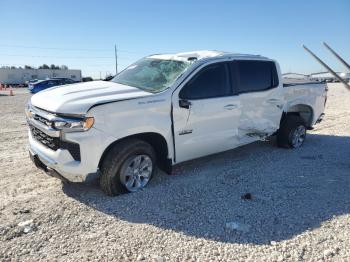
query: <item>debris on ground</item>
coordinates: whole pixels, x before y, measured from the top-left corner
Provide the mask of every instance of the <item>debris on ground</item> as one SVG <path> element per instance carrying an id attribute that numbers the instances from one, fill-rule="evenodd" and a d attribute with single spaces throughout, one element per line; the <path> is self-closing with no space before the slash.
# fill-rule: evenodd
<path id="1" fill-rule="evenodd" d="M 35 225 L 34 226 L 34 222 L 31 218 L 31 220 L 27 220 L 19 223 L 18 226 L 19 227 L 23 230 L 24 234 L 25 232 L 26 234 L 31 232 L 34 231 Z"/>
<path id="2" fill-rule="evenodd" d="M 252 200 L 252 194 L 251 193 L 247 193 L 241 196 L 242 201 L 243 200 Z"/>
<path id="3" fill-rule="evenodd" d="M 245 224 L 238 222 L 229 222 L 227 223 L 226 224 L 226 228 L 230 230 L 234 231 L 249 232 L 250 228 L 251 228 L 250 225 Z"/>

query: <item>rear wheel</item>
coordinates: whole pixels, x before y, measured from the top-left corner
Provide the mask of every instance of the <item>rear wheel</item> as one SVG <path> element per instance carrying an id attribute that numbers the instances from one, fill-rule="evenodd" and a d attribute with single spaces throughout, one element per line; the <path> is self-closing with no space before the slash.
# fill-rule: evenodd
<path id="1" fill-rule="evenodd" d="M 156 169 L 156 157 L 153 148 L 147 143 L 141 140 L 135 139 L 128 139 L 113 146 L 106 155 L 101 165 L 100 187 L 106 194 L 112 196 L 128 192 L 135 192 L 140 190 L 146 186 L 151 179 Z"/>
<path id="2" fill-rule="evenodd" d="M 300 116 L 294 115 L 287 115 L 285 119 L 282 121 L 281 126 L 278 132 L 277 133 L 277 144 L 279 147 L 290 148 L 297 148 L 301 147 L 305 140 L 306 136 L 306 126 L 304 121 Z"/>

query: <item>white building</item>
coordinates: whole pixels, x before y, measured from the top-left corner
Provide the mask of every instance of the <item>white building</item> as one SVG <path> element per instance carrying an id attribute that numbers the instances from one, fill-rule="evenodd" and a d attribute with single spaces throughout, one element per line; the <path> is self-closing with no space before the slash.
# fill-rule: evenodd
<path id="1" fill-rule="evenodd" d="M 69 78 L 76 81 L 81 81 L 82 76 L 81 74 L 81 70 L 76 70 L 70 69 L 66 70 L 56 69 L 58 70 L 46 69 L 16 69 L 4 68 L 0 68 L 0 83 L 7 84 L 22 84 L 29 80 L 40 79 L 44 79 L 54 77 L 60 77 Z"/>
<path id="2" fill-rule="evenodd" d="M 321 73 L 316 73 L 310 74 L 310 78 L 314 80 L 323 81 L 337 81 L 336 79 L 331 73 L 327 72 L 319 72 Z M 347 81 L 349 81 L 350 79 L 350 73 L 336 72 L 341 78 Z"/>
<path id="3" fill-rule="evenodd" d="M 282 78 L 289 79 L 305 80 L 309 80 L 309 76 L 304 74 L 296 73 L 285 73 L 281 75 L 284 77 Z"/>

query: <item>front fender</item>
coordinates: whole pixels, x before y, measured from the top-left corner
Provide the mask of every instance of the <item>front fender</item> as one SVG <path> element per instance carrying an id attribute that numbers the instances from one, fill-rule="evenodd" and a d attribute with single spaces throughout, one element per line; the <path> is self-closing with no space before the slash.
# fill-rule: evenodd
<path id="1" fill-rule="evenodd" d="M 171 112 L 170 102 L 165 98 L 156 98 L 160 102 L 151 103 L 147 102 L 152 98 L 144 98 L 140 99 L 137 99 L 122 101 L 101 105 L 94 107 L 89 111 L 87 116 L 93 116 L 95 119 L 94 127 L 106 133 L 106 140 L 108 136 L 108 143 L 110 144 L 123 138 L 144 133 L 155 133 L 160 135 L 165 138 L 168 148 L 169 157 L 173 157 L 174 153 L 172 132 L 171 131 Z"/>

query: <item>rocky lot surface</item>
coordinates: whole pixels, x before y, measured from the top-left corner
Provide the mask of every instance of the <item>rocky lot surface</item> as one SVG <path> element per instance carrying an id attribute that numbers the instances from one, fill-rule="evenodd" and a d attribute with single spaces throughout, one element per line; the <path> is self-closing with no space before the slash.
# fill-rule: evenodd
<path id="1" fill-rule="evenodd" d="M 0 261 L 216 261 L 350 261 L 350 92 L 337 83 L 330 86 L 325 120 L 310 131 L 304 146 L 297 150 L 286 150 L 275 147 L 273 141 L 255 143 L 227 152 L 193 161 L 177 167 L 171 177 L 159 172 L 148 187 L 141 192 L 114 197 L 105 197 L 96 185 L 64 184 L 36 169 L 29 159 L 27 151 L 27 130 L 23 108 L 30 95 L 21 92 L 12 97 L 0 96 Z"/>

